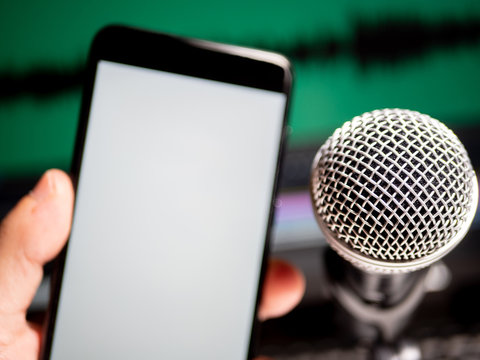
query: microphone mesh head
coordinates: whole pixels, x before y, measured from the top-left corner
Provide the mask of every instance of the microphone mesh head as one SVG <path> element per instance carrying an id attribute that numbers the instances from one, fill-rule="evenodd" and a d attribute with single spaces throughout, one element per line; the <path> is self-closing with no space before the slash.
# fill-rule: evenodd
<path id="1" fill-rule="evenodd" d="M 330 245 L 344 258 L 363 270 L 380 273 L 405 272 L 417 270 L 438 260 L 454 247 L 465 235 L 474 217 L 478 200 L 478 184 L 470 161 L 465 149 L 453 132 L 437 120 L 414 111 L 397 109 L 384 109 L 363 114 L 346 123 L 334 133 L 318 151 L 313 164 L 311 182 L 311 192 L 316 218 Z"/>

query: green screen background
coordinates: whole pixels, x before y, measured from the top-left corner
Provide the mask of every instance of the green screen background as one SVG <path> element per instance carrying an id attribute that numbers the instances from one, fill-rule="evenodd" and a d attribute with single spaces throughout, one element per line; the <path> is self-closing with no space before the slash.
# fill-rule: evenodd
<path id="1" fill-rule="evenodd" d="M 358 23 L 377 24 L 399 19 L 417 22 L 436 28 L 448 21 L 458 23 L 480 20 L 480 1 L 338 1 L 334 2 L 305 0 L 289 1 L 272 0 L 231 2 L 214 0 L 122 1 L 66 1 L 54 0 L 46 1 L 0 1 L 0 73 L 18 77 L 40 68 L 63 70 L 82 66 L 86 59 L 90 42 L 97 31 L 107 24 L 118 23 L 186 36 L 286 52 L 291 57 L 296 75 L 291 107 L 289 144 L 292 148 L 320 145 L 333 130 L 354 116 L 377 108 L 394 107 L 414 109 L 437 118 L 453 128 L 478 126 L 480 121 L 480 36 L 474 31 L 468 41 L 442 44 L 394 61 L 375 60 L 363 62 L 348 52 L 338 53 L 334 56 L 302 56 L 297 49 L 333 39 L 337 44 L 351 44 L 355 40 Z M 78 87 L 46 96 L 22 95 L 0 99 L 0 177 L 12 178 L 36 175 L 50 167 L 69 168 L 73 148 L 82 88 Z M 415 34 L 408 41 L 415 42 Z"/>

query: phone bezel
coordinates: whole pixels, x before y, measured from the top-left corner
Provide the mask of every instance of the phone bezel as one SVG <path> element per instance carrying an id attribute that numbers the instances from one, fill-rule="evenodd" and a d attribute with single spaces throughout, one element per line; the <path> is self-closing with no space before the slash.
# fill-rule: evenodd
<path id="1" fill-rule="evenodd" d="M 282 55 L 259 50 L 195 39 L 181 37 L 147 31 L 119 25 L 104 27 L 93 40 L 89 55 L 85 74 L 81 108 L 73 157 L 71 167 L 71 175 L 76 193 L 87 129 L 96 71 L 99 61 L 104 60 L 217 81 L 277 92 L 285 94 L 287 100 L 283 121 L 275 174 L 273 181 L 270 209 L 254 312 L 252 316 L 248 354 L 250 359 L 255 353 L 258 324 L 256 316 L 260 299 L 260 288 L 264 279 L 273 219 L 273 205 L 278 189 L 278 178 L 280 173 L 286 135 L 286 128 L 292 81 L 291 63 Z M 47 315 L 47 324 L 42 345 L 42 359 L 50 359 L 59 298 L 68 247 L 68 243 L 57 258 L 55 270 L 52 276 L 51 298 Z"/>

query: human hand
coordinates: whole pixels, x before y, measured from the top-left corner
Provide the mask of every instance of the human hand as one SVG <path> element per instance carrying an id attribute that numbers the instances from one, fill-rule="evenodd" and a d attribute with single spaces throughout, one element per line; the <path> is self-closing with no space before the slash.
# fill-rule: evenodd
<path id="1" fill-rule="evenodd" d="M 26 313 L 43 276 L 43 265 L 57 256 L 65 244 L 70 230 L 74 196 L 72 184 L 68 176 L 60 170 L 49 170 L 42 177 L 32 191 L 21 199 L 0 224 L 0 360 L 33 360 L 39 357 L 41 338 L 41 327 L 27 322 Z M 305 282 L 300 272 L 287 263 L 277 260 L 271 260 L 267 270 L 262 299 L 259 310 L 259 318 L 263 320 L 281 315 L 292 309 L 300 300 L 304 292 Z"/>

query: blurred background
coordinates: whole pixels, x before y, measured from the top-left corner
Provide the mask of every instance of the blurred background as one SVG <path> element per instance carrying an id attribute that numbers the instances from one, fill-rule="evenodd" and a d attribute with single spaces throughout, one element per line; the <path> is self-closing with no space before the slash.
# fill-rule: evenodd
<path id="1" fill-rule="evenodd" d="M 364 112 L 387 107 L 407 108 L 431 115 L 453 129 L 465 144 L 476 168 L 480 168 L 480 2 L 472 0 L 403 1 L 335 1 L 304 0 L 290 1 L 272 0 L 231 2 L 216 0 L 137 1 L 125 0 L 44 1 L 0 1 L 0 218 L 24 194 L 29 191 L 42 172 L 51 167 L 69 169 L 73 148 L 80 104 L 84 66 L 90 42 L 97 31 L 107 24 L 118 23 L 181 35 L 276 51 L 288 56 L 294 65 L 295 79 L 290 112 L 290 129 L 276 212 L 272 251 L 274 255 L 292 261 L 306 273 L 307 293 L 300 307 L 287 317 L 266 322 L 263 326 L 260 345 L 263 352 L 282 358 L 311 357 L 321 354 L 322 358 L 362 358 L 363 351 L 338 334 L 332 318 L 332 305 L 324 276 L 323 257 L 325 243 L 312 215 L 307 190 L 310 164 L 316 150 L 331 133 L 344 122 Z M 469 236 L 445 261 L 452 272 L 452 283 L 444 293 L 428 296 L 407 332 L 410 336 L 421 340 L 432 358 L 466 358 L 465 353 L 457 354 L 453 350 L 480 355 L 480 314 L 478 310 L 480 274 L 477 258 L 480 252 L 475 235 L 480 227 L 475 223 Z M 48 293 L 39 294 L 33 309 L 46 307 Z"/>

